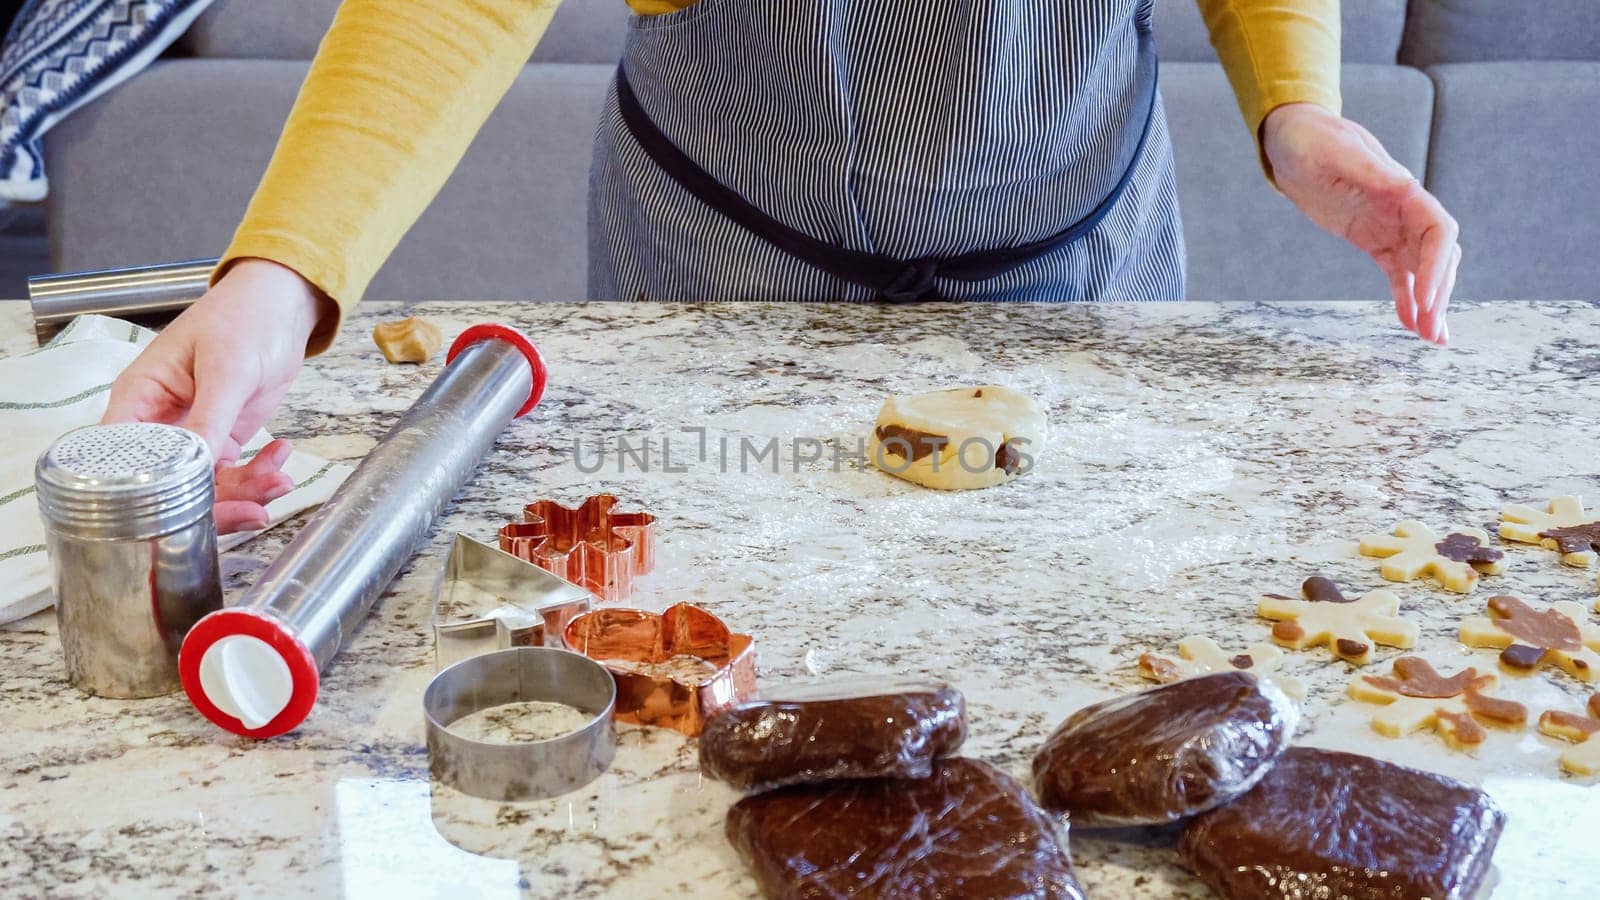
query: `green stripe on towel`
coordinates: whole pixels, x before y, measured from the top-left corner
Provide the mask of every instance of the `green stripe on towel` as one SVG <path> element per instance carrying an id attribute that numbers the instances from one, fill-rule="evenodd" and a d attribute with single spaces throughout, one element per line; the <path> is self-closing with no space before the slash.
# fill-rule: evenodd
<path id="1" fill-rule="evenodd" d="M 34 492 L 35 487 L 31 485 L 16 490 L 6 495 L 0 496 L 0 507 L 12 501 L 28 495 Z"/>
<path id="2" fill-rule="evenodd" d="M 13 411 L 51 409 L 69 406 L 86 400 L 110 390 L 112 384 L 108 383 L 91 388 L 71 397 L 54 401 L 22 402 L 0 402 L 0 410 Z"/>

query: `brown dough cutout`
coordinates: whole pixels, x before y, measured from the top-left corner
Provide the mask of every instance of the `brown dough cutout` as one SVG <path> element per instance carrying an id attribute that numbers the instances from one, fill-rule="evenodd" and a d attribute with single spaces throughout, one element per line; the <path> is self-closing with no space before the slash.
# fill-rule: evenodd
<path id="1" fill-rule="evenodd" d="M 1551 650 L 1578 651 L 1583 649 L 1581 634 L 1575 622 L 1554 608 L 1537 611 L 1516 597 L 1501 595 L 1488 600 L 1488 609 L 1497 627 L 1528 645 L 1541 651 Z"/>
<path id="2" fill-rule="evenodd" d="M 1584 524 L 1541 531 L 1538 536 L 1556 541 L 1559 552 L 1563 554 L 1569 554 L 1589 552 L 1600 552 L 1600 521 Z"/>
<path id="3" fill-rule="evenodd" d="M 1363 676 L 1366 681 L 1376 687 L 1411 697 L 1439 699 L 1457 696 L 1473 686 L 1478 677 L 1476 669 L 1466 669 L 1449 678 L 1444 678 L 1424 659 L 1408 656 L 1396 659 L 1393 665 L 1393 677 L 1373 676 Z"/>
<path id="4" fill-rule="evenodd" d="M 1460 533 L 1451 533 L 1435 545 L 1436 552 L 1445 558 L 1475 566 L 1495 563 L 1504 557 L 1503 552 L 1487 547 L 1476 537 Z"/>

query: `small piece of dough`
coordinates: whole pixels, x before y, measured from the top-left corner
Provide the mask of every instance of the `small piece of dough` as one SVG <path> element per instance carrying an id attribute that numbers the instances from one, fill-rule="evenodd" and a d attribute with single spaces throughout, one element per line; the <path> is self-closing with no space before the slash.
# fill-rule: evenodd
<path id="1" fill-rule="evenodd" d="M 1449 677 L 1442 676 L 1420 657 L 1407 656 L 1395 660 L 1391 677 L 1359 675 L 1349 683 L 1348 692 L 1354 700 L 1383 705 L 1372 717 L 1373 730 L 1388 737 L 1399 738 L 1427 728 L 1435 731 L 1452 750 L 1468 750 L 1481 744 L 1488 738 L 1482 724 L 1505 729 L 1520 729 L 1526 726 L 1528 711 L 1522 704 L 1489 695 L 1498 687 L 1498 678 L 1492 672 L 1480 675 L 1476 669 L 1468 668 Z"/>
<path id="2" fill-rule="evenodd" d="M 1487 605 L 1489 616 L 1464 619 L 1460 628 L 1460 640 L 1468 646 L 1502 649 L 1500 660 L 1502 669 L 1512 674 L 1527 675 L 1544 666 L 1556 665 L 1580 681 L 1591 682 L 1600 677 L 1600 628 L 1588 624 L 1586 611 L 1581 604 L 1568 601 L 1557 602 L 1539 611 L 1514 596 L 1491 597 Z"/>
<path id="3" fill-rule="evenodd" d="M 1576 744 L 1561 755 L 1560 762 L 1562 769 L 1573 775 L 1586 776 L 1600 774 L 1600 692 L 1591 696 L 1588 705 L 1588 715 L 1577 714 L 1556 710 L 1550 710 L 1543 713 L 1539 721 L 1540 733 Z"/>
<path id="4" fill-rule="evenodd" d="M 1228 654 L 1211 638 L 1191 635 L 1178 643 L 1180 659 L 1157 653 L 1144 653 L 1137 659 L 1140 675 L 1148 680 L 1164 684 L 1231 670 L 1247 671 L 1271 681 L 1293 700 L 1303 701 L 1306 695 L 1306 686 L 1301 680 L 1278 672 L 1284 658 L 1282 651 L 1270 644 L 1256 644 L 1235 655 Z"/>
<path id="5" fill-rule="evenodd" d="M 385 357 L 391 363 L 424 363 L 442 347 L 443 335 L 439 328 L 417 316 L 380 323 L 373 330 L 373 340 Z"/>
<path id="6" fill-rule="evenodd" d="M 890 474 L 927 487 L 944 490 L 961 490 L 983 488 L 1005 483 L 1031 471 L 1044 444 L 1047 422 L 1045 413 L 1033 399 L 1011 389 L 994 385 L 985 385 L 888 398 L 880 411 L 869 446 L 873 463 Z"/>
<path id="7" fill-rule="evenodd" d="M 1419 636 L 1419 626 L 1397 617 L 1400 601 L 1394 593 L 1381 589 L 1368 592 L 1355 601 L 1346 599 L 1336 584 L 1323 576 L 1312 576 L 1302 585 L 1303 601 L 1276 594 L 1263 595 L 1258 603 L 1258 615 L 1274 621 L 1271 637 L 1280 645 L 1296 651 L 1326 644 L 1334 657 L 1358 665 L 1371 663 L 1374 653 L 1374 643 L 1405 649 L 1413 647 Z"/>
<path id="8" fill-rule="evenodd" d="M 1370 534 L 1361 539 L 1358 551 L 1363 555 L 1385 559 L 1380 572 L 1387 581 L 1408 582 L 1429 574 L 1445 589 L 1459 593 L 1470 593 L 1476 585 L 1480 574 L 1501 574 L 1506 566 L 1503 553 L 1487 546 L 1488 534 L 1480 529 L 1468 528 L 1457 529 L 1441 537 L 1421 523 L 1408 520 L 1396 525 L 1391 534 Z"/>

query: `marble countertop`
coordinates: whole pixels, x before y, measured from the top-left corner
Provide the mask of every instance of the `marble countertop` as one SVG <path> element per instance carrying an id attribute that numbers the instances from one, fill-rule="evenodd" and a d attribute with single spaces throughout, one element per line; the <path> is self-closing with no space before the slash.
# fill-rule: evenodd
<path id="1" fill-rule="evenodd" d="M 451 333 L 490 319 L 523 327 L 548 355 L 552 380 L 540 410 L 514 426 L 324 679 L 318 708 L 297 732 L 257 744 L 211 727 L 180 696 L 133 702 L 84 698 L 67 685 L 49 613 L 0 630 L 5 753 L 0 758 L 0 892 L 23 895 L 750 897 L 755 886 L 721 833 L 732 792 L 698 776 L 694 744 L 676 733 L 623 726 L 614 767 L 586 789 L 554 801 L 500 805 L 429 783 L 419 696 L 433 669 L 427 622 L 431 591 L 454 531 L 487 539 L 528 500 L 612 491 L 662 517 L 659 562 L 635 601 L 652 609 L 691 599 L 755 636 L 763 681 L 858 672 L 945 677 L 967 692 L 972 734 L 964 751 L 1025 777 L 1033 752 L 1063 716 L 1093 699 L 1140 688 L 1135 657 L 1202 633 L 1233 649 L 1267 637 L 1254 600 L 1321 572 L 1358 591 L 1380 585 L 1376 561 L 1355 555 L 1354 539 L 1410 517 L 1440 526 L 1489 525 L 1504 502 L 1542 503 L 1556 493 L 1600 494 L 1600 306 L 1500 303 L 1456 311 L 1447 352 L 1400 333 L 1389 310 L 1373 305 L 916 306 L 432 304 L 405 307 Z M 1350 669 L 1311 652 L 1289 660 L 1311 687 L 1300 742 L 1378 755 L 1484 784 L 1511 817 L 1496 860 L 1495 898 L 1577 897 L 1600 890 L 1592 837 L 1600 828 L 1600 785 L 1558 773 L 1559 743 L 1533 733 L 1496 734 L 1473 756 L 1449 752 L 1432 734 L 1391 741 L 1367 727 L 1369 708 L 1343 697 Z M 845 459 L 812 461 L 812 438 L 849 447 L 869 430 L 884 395 L 991 381 L 1036 395 L 1051 413 L 1051 438 L 1035 473 L 1002 488 L 956 495 L 926 491 Z M 386 365 L 366 335 L 399 307 L 373 303 L 351 319 L 334 351 L 308 364 L 271 429 L 328 458 L 358 460 L 440 368 Z M 1564 568 L 1545 550 L 1509 547 L 1511 570 L 1465 599 L 1419 583 L 1395 588 L 1422 627 L 1424 655 L 1442 665 L 1494 667 L 1492 652 L 1460 647 L 1455 627 L 1498 589 L 1538 601 L 1595 601 L 1595 573 Z M 1071 849 L 1091 895 L 1121 898 L 1205 897 L 1209 892 L 1178 866 L 1170 833 L 1115 840 L 1074 833 Z M 224 556 L 229 595 L 246 587 L 293 533 L 293 522 Z M 1506 693 L 1541 708 L 1576 709 L 1586 692 L 1564 676 L 1512 680 Z M 33 338 L 24 304 L 0 309 L 0 354 L 23 350 Z M 615 454 L 616 441 L 650 442 L 648 470 Z M 776 461 L 739 454 L 774 439 L 783 448 Z"/>

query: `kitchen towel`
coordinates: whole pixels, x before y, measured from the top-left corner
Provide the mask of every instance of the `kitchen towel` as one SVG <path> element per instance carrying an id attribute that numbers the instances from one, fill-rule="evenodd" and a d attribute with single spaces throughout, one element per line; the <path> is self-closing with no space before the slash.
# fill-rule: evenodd
<path id="1" fill-rule="evenodd" d="M 52 604 L 50 571 L 44 545 L 44 528 L 34 495 L 34 466 L 39 456 L 63 433 L 98 421 L 106 408 L 111 383 L 153 338 L 155 333 L 126 322 L 101 316 L 80 316 L 45 347 L 0 360 L 0 462 L 0 625 L 30 615 Z M 268 505 L 271 526 L 326 500 L 352 469 L 296 450 L 283 468 L 297 483 L 293 491 Z M 273 439 L 262 430 L 244 446 L 248 457 Z M 248 540 L 253 532 L 222 536 L 218 545 L 225 550 Z"/>

